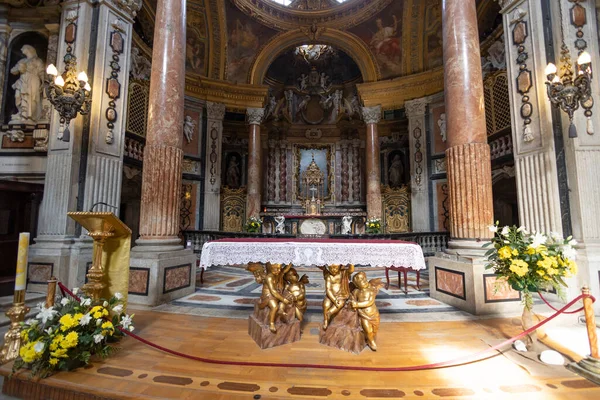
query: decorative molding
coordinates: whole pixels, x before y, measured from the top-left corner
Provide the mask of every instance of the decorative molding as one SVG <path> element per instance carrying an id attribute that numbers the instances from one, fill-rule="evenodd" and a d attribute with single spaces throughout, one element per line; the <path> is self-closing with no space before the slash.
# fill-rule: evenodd
<path id="1" fill-rule="evenodd" d="M 264 115 L 265 109 L 263 108 L 248 108 L 247 111 L 248 123 L 251 125 L 260 125 L 262 122 Z"/>
<path id="2" fill-rule="evenodd" d="M 365 106 L 371 106 L 380 104 L 384 110 L 391 110 L 403 108 L 407 100 L 421 98 L 444 91 L 444 73 L 441 67 L 436 69 L 391 80 L 358 84 L 356 86 L 361 99 Z"/>
<path id="3" fill-rule="evenodd" d="M 125 12 L 129 16 L 133 19 L 137 16 L 137 12 L 141 9 L 142 5 L 142 0 L 111 0 L 117 7 Z"/>
<path id="4" fill-rule="evenodd" d="M 527 21 L 523 20 L 527 14 L 518 9 L 513 12 L 513 18 L 511 22 L 514 24 L 511 33 L 512 44 L 517 47 L 517 51 L 518 55 L 516 61 L 519 66 L 520 71 L 516 78 L 516 90 L 521 96 L 522 103 L 520 113 L 523 120 L 523 129 L 522 138 L 524 142 L 532 142 L 534 139 L 530 125 L 532 122 L 533 107 L 528 94 L 533 85 L 532 71 L 527 68 L 526 62 L 529 57 L 525 44 L 529 35 L 529 27 Z"/>
<path id="5" fill-rule="evenodd" d="M 225 104 L 217 103 L 209 101 L 206 102 L 207 115 L 207 119 L 221 121 L 223 121 L 225 114 L 226 108 Z"/>
<path id="6" fill-rule="evenodd" d="M 124 52 L 125 42 L 123 36 L 125 33 L 124 21 L 118 18 L 110 24 L 114 29 L 109 36 L 109 46 L 113 51 L 112 60 L 109 65 L 111 69 L 110 76 L 106 81 L 106 85 L 105 92 L 110 99 L 108 106 L 105 112 L 105 117 L 107 121 L 106 125 L 108 130 L 105 136 L 105 142 L 112 145 L 114 141 L 114 133 L 115 123 L 119 117 L 116 108 L 116 100 L 121 97 L 121 84 L 119 81 L 119 74 L 121 70 L 120 61 L 120 55 Z"/>
<path id="7" fill-rule="evenodd" d="M 380 123 L 382 110 L 380 105 L 375 105 L 377 106 L 366 107 L 362 107 L 362 111 L 363 119 L 366 124 L 376 124 Z"/>
<path id="8" fill-rule="evenodd" d="M 422 121 L 419 119 L 415 121 L 415 125 L 411 133 L 414 139 L 414 181 L 417 187 L 420 187 L 422 183 L 423 165 L 423 153 L 421 149 L 422 145 L 421 143 L 421 139 L 423 136 Z"/>
<path id="9" fill-rule="evenodd" d="M 261 85 L 237 84 L 207 78 L 197 77 L 186 77 L 186 95 L 193 98 L 206 100 L 208 102 L 214 102 L 223 103 L 228 110 L 235 111 L 244 111 L 248 108 L 259 108 L 263 106 L 268 92 L 268 86 Z"/>
<path id="10" fill-rule="evenodd" d="M 290 30 L 302 26 L 325 25 L 329 28 L 340 29 L 348 29 L 361 23 L 374 16 L 390 4 L 394 0 L 359 0 L 349 1 L 333 7 L 317 10 L 301 10 L 285 6 L 269 0 L 231 0 L 239 9 L 262 24 L 277 30 Z"/>

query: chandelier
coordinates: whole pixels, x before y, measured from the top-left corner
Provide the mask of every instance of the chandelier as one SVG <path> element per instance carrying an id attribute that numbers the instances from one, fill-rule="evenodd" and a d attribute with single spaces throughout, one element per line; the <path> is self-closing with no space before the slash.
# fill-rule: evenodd
<path id="1" fill-rule="evenodd" d="M 584 115 L 587 117 L 587 133 L 591 135 L 594 133 L 591 117 L 592 113 L 591 109 L 594 103 L 591 92 L 591 81 L 592 77 L 591 58 L 590 54 L 585 51 L 581 51 L 578 57 L 576 65 L 576 71 L 573 70 L 573 65 L 568 47 L 566 45 L 564 39 L 562 11 L 562 7 L 559 0 L 559 6 L 561 22 L 561 39 L 562 41 L 560 63 L 561 63 L 559 72 L 555 64 L 549 63 L 545 69 L 545 73 L 547 77 L 547 94 L 551 102 L 554 106 L 559 108 L 568 115 L 570 123 L 569 130 L 569 137 L 573 138 L 577 137 L 577 131 L 573 121 L 573 117 L 574 113 L 580 106 L 585 109 Z"/>
<path id="2" fill-rule="evenodd" d="M 47 97 L 50 102 L 58 112 L 60 116 L 60 123 L 65 127 L 61 134 L 59 134 L 59 140 L 67 142 L 70 140 L 69 124 L 72 119 L 76 118 L 78 113 L 85 115 L 89 113 L 91 104 L 91 98 L 90 94 L 91 90 L 86 73 L 82 71 L 77 74 L 76 70 L 77 58 L 68 51 L 64 58 L 65 65 L 65 69 L 63 73 L 59 75 L 56 67 L 52 63 L 48 66 L 46 72 L 49 77 L 45 83 L 45 89 Z"/>

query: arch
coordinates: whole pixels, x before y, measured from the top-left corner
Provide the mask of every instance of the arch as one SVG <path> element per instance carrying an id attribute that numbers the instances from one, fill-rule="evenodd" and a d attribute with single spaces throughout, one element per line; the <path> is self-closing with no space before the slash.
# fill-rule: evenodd
<path id="1" fill-rule="evenodd" d="M 275 36 L 266 44 L 261 49 L 255 58 L 249 73 L 249 84 L 262 84 L 268 69 L 272 62 L 282 53 L 291 47 L 304 44 L 312 43 L 327 44 L 336 47 L 343 51 L 355 61 L 361 72 L 362 76 L 364 82 L 373 82 L 381 79 L 381 74 L 378 66 L 372 53 L 360 38 L 350 33 L 330 28 L 325 28 L 321 31 L 316 31 L 315 40 L 309 40 L 306 33 L 300 29 L 284 32 Z"/>

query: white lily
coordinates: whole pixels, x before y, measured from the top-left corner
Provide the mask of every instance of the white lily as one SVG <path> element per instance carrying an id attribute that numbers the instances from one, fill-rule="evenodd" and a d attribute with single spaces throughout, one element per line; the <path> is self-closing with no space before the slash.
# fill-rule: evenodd
<path id="1" fill-rule="evenodd" d="M 45 348 L 45 344 L 43 342 L 39 341 L 35 343 L 34 346 L 33 346 L 36 353 L 40 353 L 43 352 L 44 348 Z"/>
<path id="2" fill-rule="evenodd" d="M 123 315 L 120 322 L 122 327 L 125 329 L 127 329 L 132 323 L 132 317 L 128 315 Z"/>
<path id="3" fill-rule="evenodd" d="M 88 325 L 92 318 L 90 314 L 88 313 L 87 313 L 80 319 L 79 324 L 80 326 L 84 326 Z"/>
<path id="4" fill-rule="evenodd" d="M 80 304 L 82 305 L 80 306 L 87 306 L 91 305 L 91 299 L 89 298 L 83 298 Z"/>
<path id="5" fill-rule="evenodd" d="M 41 320 L 44 324 L 49 320 L 53 319 L 54 317 L 58 312 L 51 307 L 48 308 L 42 307 L 39 312 L 36 316 L 37 319 Z"/>
<path id="6" fill-rule="evenodd" d="M 495 225 L 489 225 L 488 228 L 490 232 L 495 233 L 498 231 L 498 227 Z"/>
<path id="7" fill-rule="evenodd" d="M 102 341 L 104 338 L 105 337 L 101 334 L 97 334 L 93 336 L 94 340 L 94 342 L 98 344 L 98 343 L 102 342 Z"/>
<path id="8" fill-rule="evenodd" d="M 66 306 L 71 300 L 67 297 L 63 297 L 60 302 L 62 304 L 60 305 Z"/>
<path id="9" fill-rule="evenodd" d="M 540 233 L 534 233 L 534 235 L 532 237 L 532 242 L 530 246 L 534 248 L 536 248 L 547 243 L 547 237 L 544 235 Z"/>
<path id="10" fill-rule="evenodd" d="M 104 308 L 108 307 L 109 303 L 106 301 L 103 302 L 103 307 L 106 307 Z"/>
<path id="11" fill-rule="evenodd" d="M 114 307 L 113 306 L 113 311 L 118 314 L 120 314 L 123 310 L 123 306 L 124 305 L 120 304 L 118 305 Z"/>
<path id="12" fill-rule="evenodd" d="M 507 226 L 505 226 L 502 228 L 501 235 L 506 236 L 509 234 L 510 230 L 511 229 Z"/>
<path id="13" fill-rule="evenodd" d="M 75 295 L 79 292 L 79 288 L 76 287 L 72 289 L 72 293 Z"/>
<path id="14" fill-rule="evenodd" d="M 119 292 L 116 292 L 114 295 L 114 297 L 118 300 L 119 300 L 123 299 L 123 295 Z"/>

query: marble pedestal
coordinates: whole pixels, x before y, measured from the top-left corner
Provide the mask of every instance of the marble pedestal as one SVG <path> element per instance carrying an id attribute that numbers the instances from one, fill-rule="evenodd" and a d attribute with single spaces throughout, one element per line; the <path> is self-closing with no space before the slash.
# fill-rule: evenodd
<path id="1" fill-rule="evenodd" d="M 57 277 L 59 281 L 69 288 L 82 287 L 85 283 L 85 278 L 88 268 L 92 265 L 93 247 L 93 242 L 91 238 L 55 237 L 57 238 L 38 237 L 35 244 L 30 247 L 28 259 L 28 281 L 27 290 L 45 293 L 47 290 L 47 280 L 53 276 Z"/>
<path id="2" fill-rule="evenodd" d="M 362 350 L 366 347 L 366 343 L 357 312 L 353 310 L 347 305 L 335 316 L 328 326 L 327 330 L 323 330 L 321 325 L 319 335 L 319 343 L 342 350 L 356 354 L 360 354 Z"/>
<path id="3" fill-rule="evenodd" d="M 430 297 L 475 315 L 495 314 L 508 312 L 521 313 L 522 307 L 520 293 L 502 285 L 500 290 L 495 290 L 495 276 L 492 271 L 485 269 L 485 259 L 478 257 L 464 257 L 456 254 L 436 253 L 437 256 L 428 258 Z"/>
<path id="4" fill-rule="evenodd" d="M 293 308 L 291 314 L 285 317 L 283 322 L 278 317 L 275 323 L 276 333 L 271 332 L 269 328 L 269 319 L 268 321 L 269 308 L 259 309 L 257 304 L 255 304 L 253 313 L 249 318 L 248 333 L 261 349 L 265 349 L 290 343 L 300 340 L 301 332 L 301 322 L 294 317 Z"/>
<path id="5" fill-rule="evenodd" d="M 136 246 L 131 250 L 130 263 L 129 294 L 128 301 L 133 304 L 149 306 L 156 306 L 193 293 L 195 289 L 196 267 L 197 256 L 189 249 L 158 252 L 150 252 L 143 246 Z"/>

